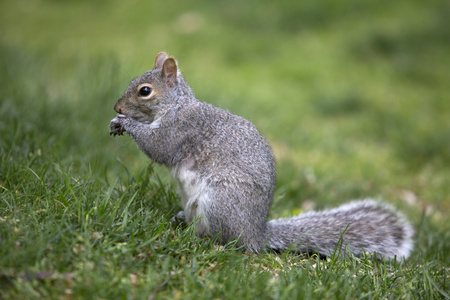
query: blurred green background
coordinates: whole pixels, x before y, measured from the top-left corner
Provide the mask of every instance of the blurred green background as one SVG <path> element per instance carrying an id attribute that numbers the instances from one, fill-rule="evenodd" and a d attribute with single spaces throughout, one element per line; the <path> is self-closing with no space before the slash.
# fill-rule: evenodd
<path id="1" fill-rule="evenodd" d="M 154 55 L 163 50 L 176 57 L 184 75 L 199 99 L 229 110 L 253 121 L 274 148 L 278 163 L 278 188 L 274 215 L 284 214 L 279 205 L 291 211 L 310 200 L 318 207 L 333 205 L 350 199 L 369 196 L 389 199 L 406 210 L 431 212 L 440 220 L 450 212 L 450 2 L 409 0 L 385 1 L 330 0 L 314 1 L 205 1 L 137 1 L 43 1 L 16 0 L 0 2 L 0 53 L 1 57 L 0 90 L 0 130 L 14 132 L 13 136 L 1 137 L 2 156 L 12 152 L 31 157 L 38 154 L 69 166 L 81 174 L 87 165 L 98 173 L 116 174 L 118 158 L 134 172 L 141 170 L 148 162 L 128 137 L 113 139 L 108 136 L 108 121 L 114 117 L 113 105 L 132 79 L 153 66 Z"/>

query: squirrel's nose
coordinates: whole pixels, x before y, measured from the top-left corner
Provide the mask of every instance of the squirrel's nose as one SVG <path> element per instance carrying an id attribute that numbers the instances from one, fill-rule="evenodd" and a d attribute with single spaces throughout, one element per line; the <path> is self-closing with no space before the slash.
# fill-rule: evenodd
<path id="1" fill-rule="evenodd" d="M 118 102 L 114 105 L 114 109 L 117 113 L 121 114 L 122 113 L 122 109 L 120 108 L 118 104 L 120 103 Z"/>

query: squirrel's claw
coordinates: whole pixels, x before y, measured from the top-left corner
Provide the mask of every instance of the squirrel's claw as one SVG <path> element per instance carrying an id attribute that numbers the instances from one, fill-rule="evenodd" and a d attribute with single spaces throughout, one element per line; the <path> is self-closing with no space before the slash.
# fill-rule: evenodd
<path id="1" fill-rule="evenodd" d="M 124 128 L 118 127 L 111 127 L 110 130 L 110 136 L 113 135 L 114 137 L 118 135 L 123 135 L 123 131 L 124 132 L 126 131 L 122 129 Z"/>
<path id="2" fill-rule="evenodd" d="M 121 136 L 119 135 L 123 135 L 123 133 L 111 132 L 110 131 L 110 136 L 113 135 L 114 137 L 118 135 Z"/>

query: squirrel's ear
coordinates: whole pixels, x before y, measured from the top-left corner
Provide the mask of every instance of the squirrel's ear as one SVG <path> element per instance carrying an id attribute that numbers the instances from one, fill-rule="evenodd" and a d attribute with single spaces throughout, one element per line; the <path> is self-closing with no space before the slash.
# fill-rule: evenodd
<path id="1" fill-rule="evenodd" d="M 177 64 L 174 58 L 170 57 L 165 60 L 162 67 L 162 77 L 166 79 L 165 80 L 169 87 L 172 88 L 176 81 L 177 77 L 178 67 L 177 69 Z"/>
<path id="2" fill-rule="evenodd" d="M 168 55 L 164 52 L 159 52 L 156 57 L 155 60 L 155 64 L 154 68 L 156 69 L 158 68 L 162 68 L 164 62 L 168 57 Z"/>

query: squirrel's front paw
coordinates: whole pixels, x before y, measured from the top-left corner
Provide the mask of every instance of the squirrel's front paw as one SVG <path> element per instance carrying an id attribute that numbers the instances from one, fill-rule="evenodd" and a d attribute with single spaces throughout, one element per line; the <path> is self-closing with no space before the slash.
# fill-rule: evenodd
<path id="1" fill-rule="evenodd" d="M 124 116 L 122 115 L 116 115 L 118 116 L 111 120 L 109 127 L 110 127 L 110 135 L 113 135 L 114 137 L 117 135 L 123 135 L 123 132 L 127 131 L 123 128 L 122 120 L 123 122 Z"/>

